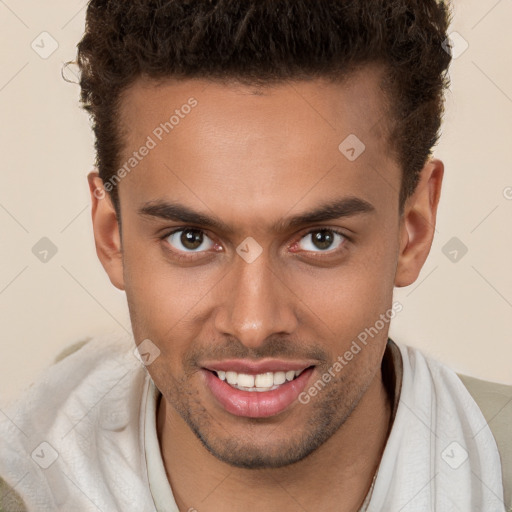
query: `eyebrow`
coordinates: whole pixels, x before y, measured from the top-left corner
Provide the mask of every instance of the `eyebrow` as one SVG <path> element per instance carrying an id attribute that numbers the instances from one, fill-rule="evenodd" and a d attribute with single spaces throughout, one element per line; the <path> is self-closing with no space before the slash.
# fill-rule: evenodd
<path id="1" fill-rule="evenodd" d="M 275 232 L 282 232 L 305 225 L 364 214 L 375 213 L 376 209 L 372 204 L 365 200 L 354 196 L 350 196 L 332 201 L 313 209 L 285 219 L 281 219 L 272 225 L 271 229 Z M 188 224 L 192 224 L 230 234 L 234 232 L 233 228 L 218 218 L 198 212 L 184 205 L 160 200 L 146 202 L 138 211 L 139 215 Z"/>

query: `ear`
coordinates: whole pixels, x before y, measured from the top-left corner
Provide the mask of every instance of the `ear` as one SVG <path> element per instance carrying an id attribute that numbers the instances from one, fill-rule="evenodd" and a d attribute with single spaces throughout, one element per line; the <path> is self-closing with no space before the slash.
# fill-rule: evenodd
<path id="1" fill-rule="evenodd" d="M 92 170 L 87 177 L 91 196 L 92 206 L 92 215 L 93 229 L 97 254 L 113 285 L 119 289 L 124 290 L 122 247 L 118 221 L 115 209 L 109 194 L 103 189 L 103 182 L 96 170 Z"/>
<path id="2" fill-rule="evenodd" d="M 431 159 L 425 165 L 421 171 L 419 182 L 415 191 L 406 201 L 403 214 L 400 221 L 400 247 L 397 268 L 395 278 L 395 286 L 399 287 L 408 286 L 416 280 L 430 251 L 435 231 L 437 209 L 440 197 L 444 168 L 443 162 L 437 159 Z"/>

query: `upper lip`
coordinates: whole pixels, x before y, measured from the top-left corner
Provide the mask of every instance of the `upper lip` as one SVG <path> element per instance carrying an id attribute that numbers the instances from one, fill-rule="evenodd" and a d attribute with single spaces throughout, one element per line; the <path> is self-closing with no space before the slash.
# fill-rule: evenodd
<path id="1" fill-rule="evenodd" d="M 252 375 L 270 372 L 289 371 L 303 370 L 315 364 L 311 361 L 299 361 L 268 359 L 256 361 L 233 359 L 228 360 L 212 361 L 203 364 L 204 368 L 211 371 L 230 371 Z"/>

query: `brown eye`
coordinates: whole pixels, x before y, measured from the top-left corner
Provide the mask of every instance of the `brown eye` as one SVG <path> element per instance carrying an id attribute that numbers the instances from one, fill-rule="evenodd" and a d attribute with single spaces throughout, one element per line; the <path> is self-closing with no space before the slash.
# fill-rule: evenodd
<path id="1" fill-rule="evenodd" d="M 176 230 L 166 238 L 167 242 L 177 250 L 185 252 L 193 251 L 194 252 L 200 252 L 212 248 L 214 244 L 212 240 L 204 234 L 204 232 L 198 229 L 190 228 Z"/>
<path id="2" fill-rule="evenodd" d="M 342 234 L 330 229 L 321 229 L 317 230 L 311 231 L 303 237 L 299 243 L 299 247 L 304 251 L 322 252 L 336 249 L 341 245 L 342 245 L 345 238 Z"/>

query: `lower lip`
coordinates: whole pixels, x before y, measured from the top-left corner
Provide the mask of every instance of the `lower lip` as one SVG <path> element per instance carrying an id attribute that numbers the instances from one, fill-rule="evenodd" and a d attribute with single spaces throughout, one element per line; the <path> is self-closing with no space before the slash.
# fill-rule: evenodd
<path id="1" fill-rule="evenodd" d="M 252 392 L 240 390 L 232 387 L 224 381 L 220 380 L 213 372 L 203 369 L 202 372 L 205 377 L 207 386 L 213 395 L 226 411 L 234 415 L 253 418 L 263 418 L 276 415 L 288 408 L 298 397 L 305 388 L 308 380 L 313 371 L 313 368 L 308 368 L 292 381 L 288 381 L 281 385 L 277 389 L 263 392 L 256 391 Z"/>

